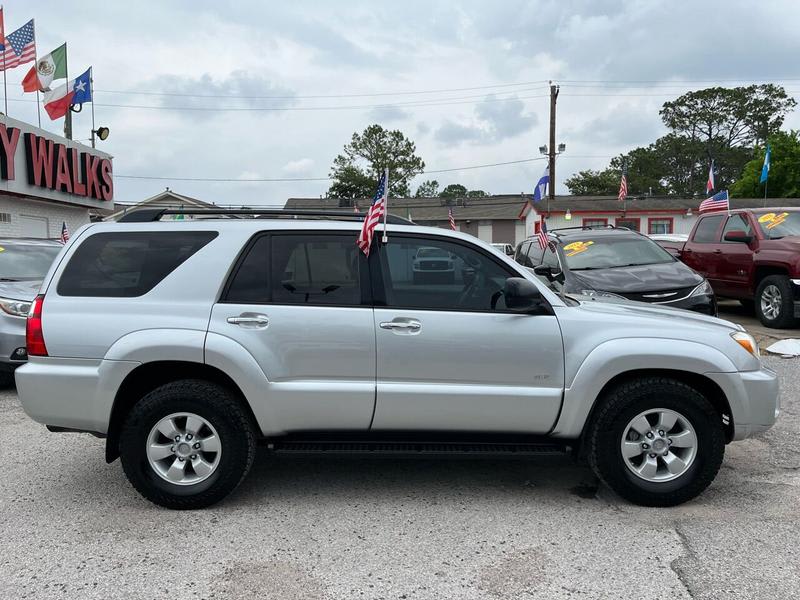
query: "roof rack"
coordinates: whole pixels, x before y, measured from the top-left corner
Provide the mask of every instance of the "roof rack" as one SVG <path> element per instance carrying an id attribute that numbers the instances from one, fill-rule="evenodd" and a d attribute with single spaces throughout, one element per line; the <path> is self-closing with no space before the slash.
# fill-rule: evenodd
<path id="1" fill-rule="evenodd" d="M 157 208 L 141 208 L 127 213 L 118 219 L 118 222 L 132 223 L 157 222 L 165 215 L 227 216 L 236 218 L 245 217 L 268 219 L 269 218 L 313 218 L 348 221 L 363 221 L 367 213 L 361 212 L 303 209 L 257 209 L 253 208 L 245 209 L 179 209 Z M 394 215 L 388 214 L 387 219 L 388 224 L 403 225 L 415 225 L 412 221 Z"/>
<path id="2" fill-rule="evenodd" d="M 634 231 L 627 227 L 618 226 L 609 224 L 603 225 L 593 225 L 577 226 L 558 228 L 547 231 L 559 238 L 561 234 L 558 232 L 567 231 L 584 230 L 586 231 L 596 229 L 608 229 L 613 230 Z"/>

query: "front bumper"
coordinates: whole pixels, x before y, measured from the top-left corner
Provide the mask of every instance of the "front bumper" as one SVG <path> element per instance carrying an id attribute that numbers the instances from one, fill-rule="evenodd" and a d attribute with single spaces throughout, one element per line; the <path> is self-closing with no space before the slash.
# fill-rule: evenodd
<path id="1" fill-rule="evenodd" d="M 772 427 L 780 413 L 779 390 L 777 373 L 763 366 L 760 370 L 728 373 L 706 373 L 705 375 L 719 385 L 729 402 L 734 430 L 733 440 L 745 439 Z"/>
<path id="2" fill-rule="evenodd" d="M 26 343 L 26 318 L 13 316 L 0 312 L 0 371 L 7 372 L 12 372 L 19 366 L 26 363 L 27 358 L 27 353 L 25 349 Z"/>
<path id="3" fill-rule="evenodd" d="M 800 318 L 800 279 L 796 278 L 790 279 L 790 281 L 792 292 L 793 303 L 794 309 L 794 314 L 795 318 Z"/>
<path id="4" fill-rule="evenodd" d="M 713 316 L 718 316 L 718 309 L 715 295 L 707 295 L 702 295 L 690 296 L 672 303 L 664 303 L 659 305 L 694 311 Z"/>

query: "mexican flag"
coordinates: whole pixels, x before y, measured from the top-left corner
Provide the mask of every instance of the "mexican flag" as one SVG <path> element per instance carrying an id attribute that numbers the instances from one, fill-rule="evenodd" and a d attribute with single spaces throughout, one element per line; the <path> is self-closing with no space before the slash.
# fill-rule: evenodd
<path id="1" fill-rule="evenodd" d="M 35 64 L 26 75 L 22 82 L 22 87 L 25 92 L 43 91 L 49 91 L 51 82 L 57 79 L 66 78 L 67 74 L 66 63 L 66 43 L 45 56 L 37 60 Z"/>

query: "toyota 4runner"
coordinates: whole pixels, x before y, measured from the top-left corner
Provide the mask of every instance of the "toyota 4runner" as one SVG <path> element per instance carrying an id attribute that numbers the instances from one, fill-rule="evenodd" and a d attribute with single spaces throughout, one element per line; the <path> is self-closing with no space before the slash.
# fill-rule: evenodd
<path id="1" fill-rule="evenodd" d="M 761 365 L 756 341 L 740 327 L 709 316 L 653 305 L 555 294 L 521 265 L 470 235 L 389 219 L 388 244 L 376 238 L 367 257 L 355 246 L 363 215 L 269 211 L 194 214 L 195 219 L 160 221 L 165 210 L 131 212 L 119 223 L 91 224 L 76 232 L 48 272 L 26 320 L 29 362 L 16 371 L 19 398 L 27 414 L 53 431 L 85 431 L 105 438 L 107 462 L 120 458 L 128 479 L 141 494 L 157 504 L 180 509 L 205 507 L 227 496 L 249 472 L 259 441 L 274 451 L 500 452 L 520 455 L 569 450 L 589 463 L 600 479 L 622 496 L 639 504 L 665 506 L 684 502 L 707 488 L 720 468 L 726 443 L 769 429 L 779 413 L 777 375 Z M 434 249 L 459 265 L 452 278 L 415 278 L 414 262 L 422 250 Z"/>

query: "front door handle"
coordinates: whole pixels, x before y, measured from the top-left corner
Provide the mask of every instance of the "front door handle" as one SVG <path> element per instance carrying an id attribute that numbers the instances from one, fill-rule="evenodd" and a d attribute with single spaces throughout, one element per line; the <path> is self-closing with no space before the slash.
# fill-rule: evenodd
<path id="1" fill-rule="evenodd" d="M 418 332 L 421 328 L 421 324 L 419 321 L 412 319 L 397 319 L 392 321 L 382 322 L 379 324 L 381 328 L 388 330 Z"/>
<path id="2" fill-rule="evenodd" d="M 257 328 L 266 328 L 269 324 L 269 319 L 265 314 L 251 313 L 243 313 L 237 316 L 232 316 L 227 318 L 227 323 L 234 325 L 239 325 L 244 327 Z"/>

